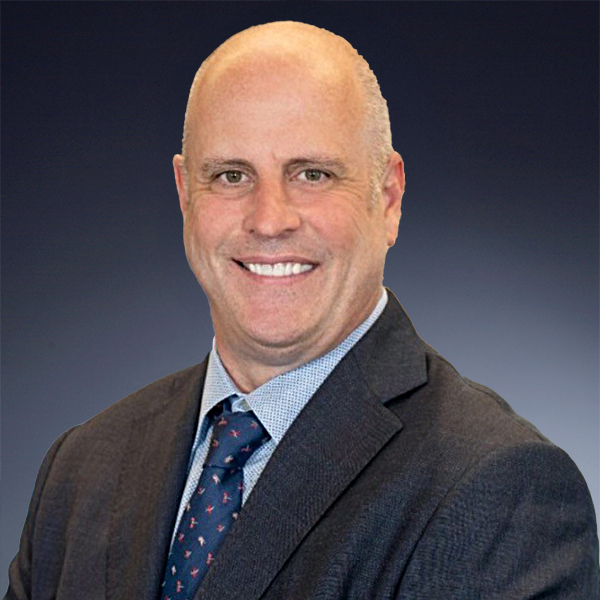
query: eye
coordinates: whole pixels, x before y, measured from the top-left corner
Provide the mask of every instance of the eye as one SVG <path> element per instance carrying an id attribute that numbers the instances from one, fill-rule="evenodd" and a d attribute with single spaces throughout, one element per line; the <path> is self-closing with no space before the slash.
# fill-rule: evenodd
<path id="1" fill-rule="evenodd" d="M 299 174 L 298 178 L 303 181 L 311 183 L 317 183 L 321 182 L 330 177 L 329 174 L 319 169 L 305 169 Z"/>
<path id="2" fill-rule="evenodd" d="M 228 184 L 237 184 L 241 183 L 244 179 L 245 175 L 242 171 L 236 170 L 229 170 L 219 174 L 216 178 L 220 182 Z"/>

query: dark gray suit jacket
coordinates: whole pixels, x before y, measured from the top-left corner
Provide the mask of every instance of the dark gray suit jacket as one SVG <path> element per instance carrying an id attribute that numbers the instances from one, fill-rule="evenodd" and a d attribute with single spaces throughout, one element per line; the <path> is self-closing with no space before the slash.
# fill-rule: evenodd
<path id="1" fill-rule="evenodd" d="M 598 540 L 593 506 L 584 480 L 572 461 L 490 390 L 466 379 L 418 337 L 402 308 L 390 292 L 389 304 L 374 326 L 335 369 L 290 428 L 267 465 L 198 592 L 196 600 L 371 600 L 569 599 L 594 600 L 599 598 Z M 10 568 L 9 599 L 108 600 L 158 599 L 175 516 L 185 480 L 207 362 L 156 381 L 60 437 L 50 449 L 39 473 L 19 551 Z"/>

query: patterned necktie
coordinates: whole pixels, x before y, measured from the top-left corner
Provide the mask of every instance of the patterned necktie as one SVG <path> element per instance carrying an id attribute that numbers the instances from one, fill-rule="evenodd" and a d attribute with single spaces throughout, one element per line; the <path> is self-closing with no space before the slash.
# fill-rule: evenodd
<path id="1" fill-rule="evenodd" d="M 195 492 L 186 507 L 177 530 L 169 556 L 161 598 L 165 600 L 192 600 L 200 582 L 215 559 L 216 552 L 232 523 L 241 510 L 243 489 L 243 466 L 258 447 L 269 439 L 268 434 L 252 412 L 232 412 L 228 401 L 223 401 L 223 412 L 215 418 L 209 451 Z"/>

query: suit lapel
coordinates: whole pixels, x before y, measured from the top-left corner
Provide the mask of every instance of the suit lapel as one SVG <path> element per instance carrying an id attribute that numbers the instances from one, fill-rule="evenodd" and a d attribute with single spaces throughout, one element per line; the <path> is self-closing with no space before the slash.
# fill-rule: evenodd
<path id="1" fill-rule="evenodd" d="M 220 549 L 217 559 L 198 590 L 195 600 L 256 600 L 261 596 L 302 540 L 335 500 L 391 438 L 401 430 L 402 424 L 393 413 L 384 406 L 384 402 L 426 382 L 426 367 L 422 344 L 396 299 L 389 291 L 390 299 L 384 313 L 370 331 L 340 363 L 313 397 L 287 432 L 267 465 L 232 529 Z"/>
<path id="2" fill-rule="evenodd" d="M 174 522 L 185 482 L 189 457 L 196 429 L 202 388 L 206 369 L 206 362 L 185 371 L 179 377 L 169 381 L 169 387 L 153 392 L 154 398 L 145 397 L 143 389 L 139 393 L 146 403 L 153 401 L 157 406 L 149 415 L 146 407 L 143 417 L 133 422 L 130 432 L 127 449 L 122 465 L 114 465 L 120 469 L 115 505 L 111 520 L 108 545 L 107 584 L 107 599 L 122 600 L 133 598 L 156 598 L 160 590 Z"/>

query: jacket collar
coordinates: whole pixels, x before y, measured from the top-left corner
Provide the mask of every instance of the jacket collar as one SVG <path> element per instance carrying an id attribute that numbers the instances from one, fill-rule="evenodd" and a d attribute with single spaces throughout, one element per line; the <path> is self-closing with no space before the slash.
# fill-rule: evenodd
<path id="1" fill-rule="evenodd" d="M 380 317 L 368 333 L 354 349 L 354 353 L 365 383 L 376 397 L 384 403 L 393 398 L 408 392 L 425 383 L 427 378 L 426 350 L 432 350 L 418 335 L 412 323 L 396 297 L 387 287 L 388 304 Z"/>

